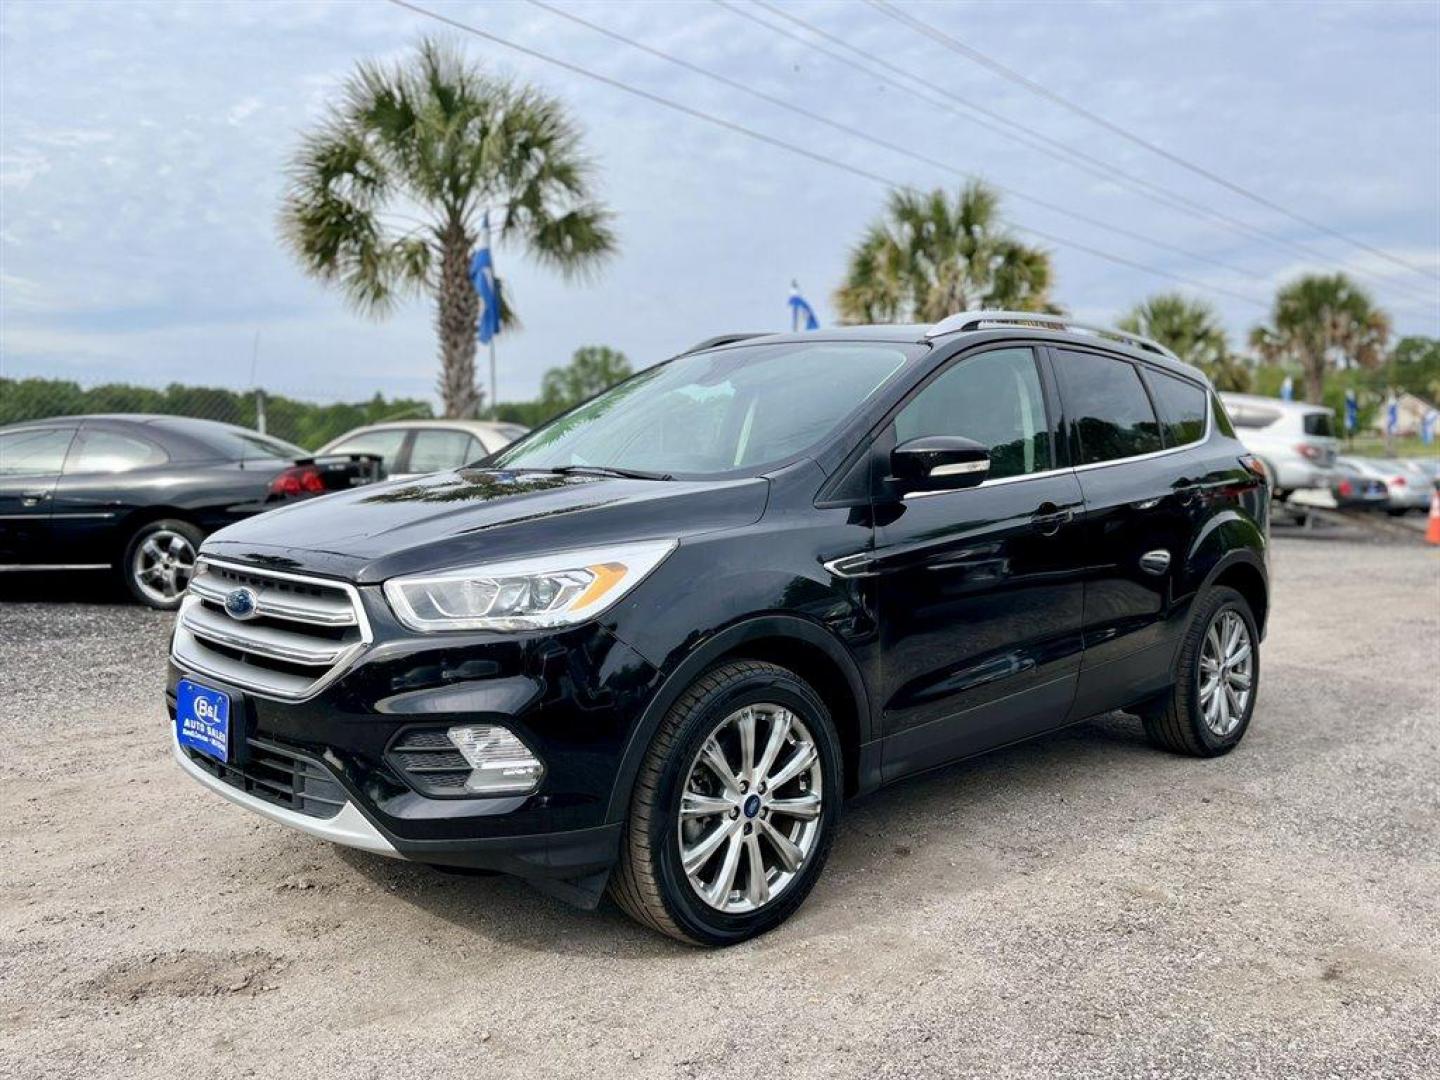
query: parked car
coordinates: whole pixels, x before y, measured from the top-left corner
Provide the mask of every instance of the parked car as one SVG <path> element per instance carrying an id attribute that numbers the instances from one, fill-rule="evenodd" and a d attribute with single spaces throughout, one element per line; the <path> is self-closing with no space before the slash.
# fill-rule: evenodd
<path id="1" fill-rule="evenodd" d="M 579 904 L 594 905 L 605 888 L 640 922 L 688 942 L 735 943 L 777 925 L 802 903 L 825 863 L 847 797 L 1119 707 L 1137 711 L 1156 745 L 1200 757 L 1227 753 L 1242 739 L 1253 714 L 1267 608 L 1268 493 L 1263 467 L 1241 444 L 1202 373 L 1151 341 L 1032 313 L 975 312 L 934 324 L 719 338 L 640 373 L 475 467 L 348 493 L 233 525 L 210 538 L 176 624 L 166 690 L 173 756 L 185 774 L 234 803 L 313 835 L 395 857 L 515 873 Z"/>
<path id="2" fill-rule="evenodd" d="M 1384 481 L 1361 471 L 1353 462 L 1345 458 L 1337 458 L 1331 476 L 1331 494 L 1338 509 L 1386 510 L 1389 505 L 1389 494 Z"/>
<path id="3" fill-rule="evenodd" d="M 1408 459 L 1406 463 L 1427 477 L 1433 486 L 1440 486 L 1440 455 L 1420 458 Z"/>
<path id="4" fill-rule="evenodd" d="M 1363 475 L 1382 482 L 1387 490 L 1387 510 L 1393 516 L 1401 516 L 1412 510 L 1428 510 L 1433 481 L 1427 474 L 1404 461 L 1356 457 L 1338 458 Z"/>
<path id="5" fill-rule="evenodd" d="M 1275 497 L 1283 501 L 1293 491 L 1306 489 L 1328 489 L 1332 486 L 1330 473 L 1339 448 L 1333 411 L 1326 407 L 1252 395 L 1226 392 L 1219 395 L 1234 424 L 1241 442 L 1264 463 L 1271 476 Z"/>
<path id="6" fill-rule="evenodd" d="M 322 454 L 345 453 L 376 454 L 384 460 L 388 477 L 403 479 L 438 471 L 460 468 L 503 448 L 529 431 L 519 424 L 466 420 L 412 420 L 381 423 L 355 429 L 326 444 L 318 452 Z"/>
<path id="7" fill-rule="evenodd" d="M 370 482 L 381 477 L 379 460 L 372 457 L 316 457 L 289 443 L 234 425 L 170 416 L 119 414 L 63 417 L 0 427 L 0 571 L 115 570 L 132 595 L 143 604 L 162 609 L 176 608 L 193 571 L 200 542 L 210 531 L 275 506 Z"/>

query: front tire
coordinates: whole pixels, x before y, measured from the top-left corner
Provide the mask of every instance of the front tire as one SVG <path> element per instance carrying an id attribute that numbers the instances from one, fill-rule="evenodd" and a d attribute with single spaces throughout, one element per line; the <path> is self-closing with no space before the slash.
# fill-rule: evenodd
<path id="1" fill-rule="evenodd" d="M 198 550 L 205 535 L 195 525 L 180 519 L 163 519 L 143 525 L 130 540 L 117 569 L 124 584 L 132 596 L 141 603 L 159 610 L 175 610 L 179 605 L 194 571 Z"/>
<path id="2" fill-rule="evenodd" d="M 1241 741 L 1252 718 L 1259 684 L 1259 637 L 1252 611 L 1243 594 L 1224 586 L 1212 588 L 1196 601 L 1196 608 L 1180 649 L 1174 685 L 1165 696 L 1139 710 L 1149 741 L 1164 749 L 1193 756 L 1212 757 L 1227 753 Z"/>
<path id="3" fill-rule="evenodd" d="M 706 946 L 734 944 L 775 928 L 798 908 L 820 875 L 838 826 L 843 788 L 842 752 L 828 710 L 814 690 L 790 671 L 769 663 L 736 660 L 710 669 L 688 688 L 665 717 L 637 776 L 618 864 L 608 888 L 619 906 L 640 923 L 684 942 Z"/>

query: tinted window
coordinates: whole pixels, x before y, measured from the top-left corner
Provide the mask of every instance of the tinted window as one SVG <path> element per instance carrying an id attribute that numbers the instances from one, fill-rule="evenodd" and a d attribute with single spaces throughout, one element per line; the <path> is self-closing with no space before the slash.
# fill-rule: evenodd
<path id="1" fill-rule="evenodd" d="M 43 475 L 59 473 L 74 432 L 73 428 L 48 428 L 0 433 L 0 475 Z"/>
<path id="2" fill-rule="evenodd" d="M 210 447 L 226 460 L 289 459 L 309 456 L 307 452 L 296 446 L 268 436 L 238 428 L 231 429 L 222 427 L 214 428 L 208 426 L 198 429 L 191 429 L 186 432 Z"/>
<path id="3" fill-rule="evenodd" d="M 990 478 L 1001 478 L 1045 470 L 1051 467 L 1051 444 L 1040 383 L 1032 351 L 1026 347 L 986 352 L 960 361 L 924 387 L 899 413 L 895 420 L 897 443 L 927 435 L 954 435 L 972 439 L 990 448 L 991 460 Z"/>
<path id="4" fill-rule="evenodd" d="M 1145 375 L 1162 417 L 1166 446 L 1178 446 L 1197 441 L 1205 435 L 1208 392 L 1200 386 L 1187 380 L 1150 370 Z"/>
<path id="5" fill-rule="evenodd" d="M 607 466 L 678 474 L 711 475 L 762 468 L 802 452 L 822 441 L 922 347 L 885 343 L 795 341 L 782 343 L 738 346 L 686 354 L 646 370 L 540 428 L 500 452 L 494 464 L 503 468 L 550 468 L 567 465 Z"/>
<path id="6" fill-rule="evenodd" d="M 407 429 L 386 429 L 362 433 L 339 443 L 326 452 L 332 454 L 348 454 L 359 453 L 379 455 L 387 466 L 392 466 L 399 454 L 401 446 L 408 432 Z"/>
<path id="7" fill-rule="evenodd" d="M 119 472 L 137 468 L 165 464 L 169 458 L 162 449 L 146 440 L 114 432 L 99 430 L 84 430 L 65 463 L 65 472 L 69 474 Z"/>
<path id="8" fill-rule="evenodd" d="M 477 441 L 467 432 L 431 429 L 416 430 L 406 472 L 425 473 L 456 468 L 485 455 Z"/>
<path id="9" fill-rule="evenodd" d="M 1078 438 L 1078 464 L 1090 464 L 1154 452 L 1162 448 L 1158 422 L 1138 372 L 1130 363 L 1091 353 L 1059 351 L 1057 366 L 1067 415 Z"/>
<path id="10" fill-rule="evenodd" d="M 1303 428 L 1306 434 L 1314 436 L 1334 437 L 1335 433 L 1332 415 L 1328 412 L 1304 413 L 1303 420 Z"/>

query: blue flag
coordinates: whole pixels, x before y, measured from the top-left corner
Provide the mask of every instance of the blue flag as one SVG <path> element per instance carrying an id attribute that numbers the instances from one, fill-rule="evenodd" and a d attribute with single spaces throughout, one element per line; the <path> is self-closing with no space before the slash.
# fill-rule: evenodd
<path id="1" fill-rule="evenodd" d="M 1387 435 L 1395 435 L 1398 429 L 1399 413 L 1399 404 L 1396 396 L 1392 393 L 1387 401 L 1385 421 L 1385 431 Z"/>
<path id="2" fill-rule="evenodd" d="M 819 323 L 812 308 L 801 295 L 798 286 L 798 282 L 793 281 L 788 303 L 791 310 L 792 331 L 803 329 L 809 331 L 819 329 Z"/>
<path id="3" fill-rule="evenodd" d="M 1293 380 L 1291 376 L 1287 375 L 1282 383 L 1280 390 L 1280 396 L 1282 400 L 1289 401 L 1293 400 Z"/>
<path id="4" fill-rule="evenodd" d="M 1358 402 L 1354 389 L 1346 389 L 1345 394 L 1344 422 L 1346 431 L 1352 433 L 1358 428 Z"/>
<path id="5" fill-rule="evenodd" d="M 1424 444 L 1429 445 L 1434 442 L 1436 434 L 1437 420 L 1440 420 L 1440 411 L 1430 409 L 1423 415 L 1421 423 L 1421 436 Z"/>
<path id="6" fill-rule="evenodd" d="M 488 213 L 484 216 L 480 245 L 471 257 L 469 275 L 482 306 L 478 327 L 479 341 L 487 345 L 500 330 L 499 293 L 490 250 L 490 231 Z"/>

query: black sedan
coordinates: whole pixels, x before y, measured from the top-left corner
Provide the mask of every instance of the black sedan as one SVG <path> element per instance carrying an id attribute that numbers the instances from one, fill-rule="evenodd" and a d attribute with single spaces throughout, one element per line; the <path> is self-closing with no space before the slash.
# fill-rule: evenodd
<path id="1" fill-rule="evenodd" d="M 0 426 L 0 571 L 57 571 L 114 568 L 135 599 L 162 610 L 177 607 L 193 569 L 196 551 L 206 535 L 222 526 L 286 502 L 353 487 L 381 478 L 380 459 L 361 454 L 315 458 L 293 444 L 233 425 L 179 417 L 130 414 L 65 417 Z"/>

